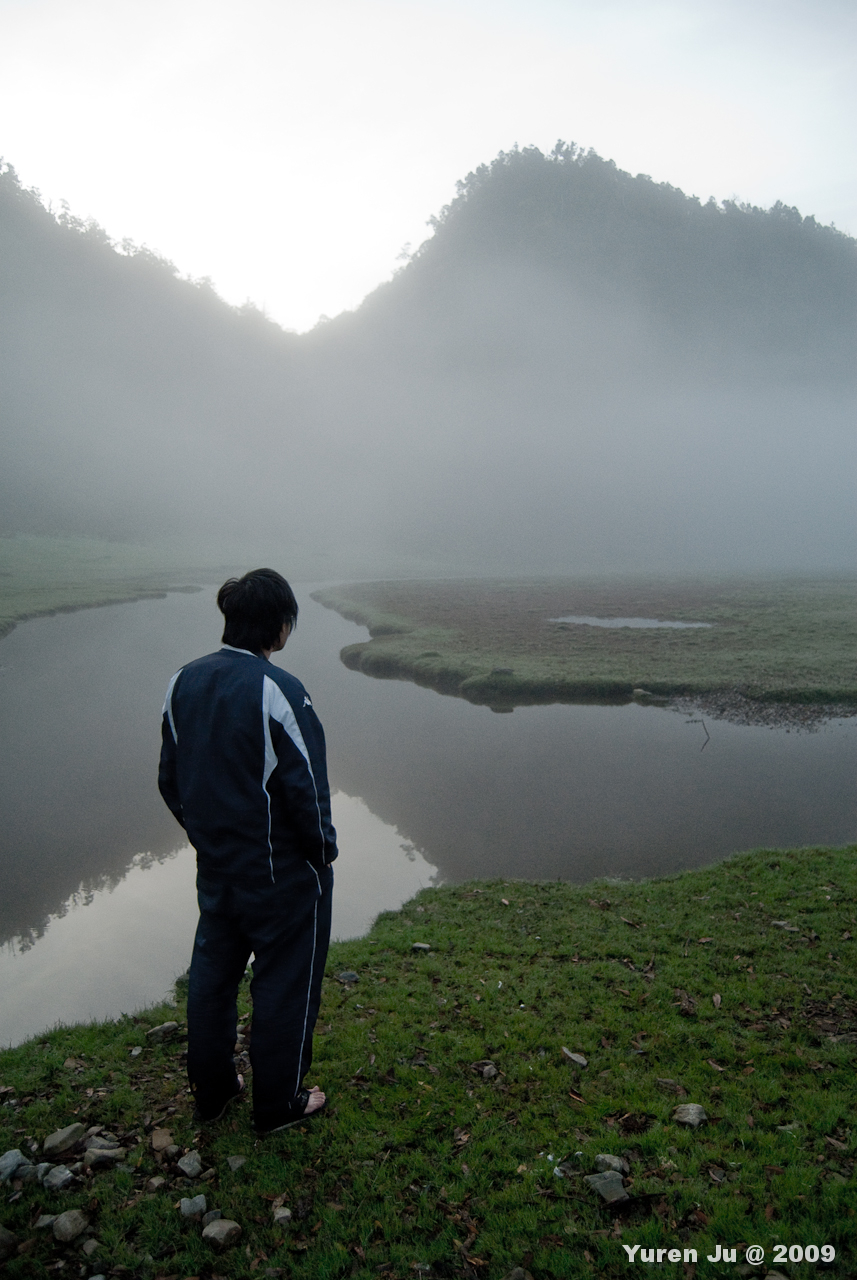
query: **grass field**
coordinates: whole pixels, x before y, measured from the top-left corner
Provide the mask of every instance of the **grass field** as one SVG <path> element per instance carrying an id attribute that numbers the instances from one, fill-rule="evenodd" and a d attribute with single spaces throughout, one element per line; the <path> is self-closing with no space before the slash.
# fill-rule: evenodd
<path id="1" fill-rule="evenodd" d="M 5 1274 L 15 1280 L 66 1276 L 360 1278 L 505 1277 L 518 1265 L 538 1280 L 629 1276 L 643 1266 L 624 1249 L 679 1248 L 683 1260 L 663 1272 L 683 1278 L 753 1274 L 854 1276 L 857 1229 L 854 944 L 857 847 L 841 850 L 757 851 L 707 869 L 638 884 L 489 882 L 427 890 L 396 913 L 384 914 L 367 937 L 331 948 L 312 1075 L 332 1098 L 327 1114 L 311 1125 L 259 1142 L 252 1133 L 246 1101 L 210 1130 L 194 1128 L 184 1077 L 184 1003 L 113 1023 L 56 1030 L 0 1056 L 0 1146 L 35 1154 L 48 1133 L 76 1121 L 114 1134 L 128 1152 L 120 1168 L 82 1174 L 62 1193 L 15 1180 L 2 1188 L 2 1222 L 13 1234 Z M 242 1229 L 238 1243 L 218 1255 L 202 1238 L 200 1224 L 180 1216 L 179 1200 L 199 1193 Z M 585 1179 L 601 1152 L 628 1161 L 627 1201 L 608 1206 Z M 63 1246 L 37 1220 L 73 1207 L 85 1212 L 90 1232 Z M 787 1249 L 826 1246 L 837 1254 L 831 1263 L 790 1264 Z M 683 1103 L 699 1103 L 708 1116 L 697 1130 L 678 1123 L 673 1110 Z M 204 1176 L 191 1183 L 175 1163 L 189 1149 L 200 1152 Z M 145 1032 L 170 1017 L 180 1024 L 173 1038 L 154 1045 Z M 765 1266 L 739 1268 L 749 1244 L 765 1249 Z M 736 1266 L 707 1262 L 716 1245 L 737 1250 Z M 168 1129 L 173 1146 L 166 1157 L 152 1151 L 155 1129 Z M 275 1223 L 276 1206 L 290 1209 L 291 1221 Z M 563 1048 L 584 1056 L 586 1066 L 571 1064 Z M 241 1019 L 253 1017 L 244 989 Z"/>
<path id="2" fill-rule="evenodd" d="M 160 596 L 193 581 L 198 574 L 213 571 L 181 557 L 174 548 L 128 544 L 87 538 L 57 538 L 18 535 L 0 538 L 0 638 L 9 633 L 18 622 L 48 614 Z"/>
<path id="3" fill-rule="evenodd" d="M 783 580 L 765 582 L 602 582 L 573 580 L 398 582 L 353 584 L 317 591 L 314 599 L 369 628 L 372 640 L 344 648 L 341 659 L 350 667 L 378 677 L 403 678 L 480 703 L 500 706 L 549 701 L 628 701 L 639 688 L 654 696 L 699 695 L 734 689 L 752 699 L 790 703 L 857 703 L 857 579 Z M 711 627 L 688 629 L 615 629 L 550 621 L 568 615 L 709 623 Z"/>

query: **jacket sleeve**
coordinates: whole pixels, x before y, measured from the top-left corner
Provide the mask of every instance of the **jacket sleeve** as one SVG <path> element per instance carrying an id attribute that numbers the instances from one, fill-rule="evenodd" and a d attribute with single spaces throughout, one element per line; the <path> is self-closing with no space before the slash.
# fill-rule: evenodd
<path id="1" fill-rule="evenodd" d="M 176 678 L 174 677 L 168 689 L 163 711 L 162 724 L 162 744 L 158 780 L 159 791 L 166 804 L 182 827 L 185 826 L 177 781 L 177 767 L 176 736 L 172 721 L 171 700 Z"/>
<path id="2" fill-rule="evenodd" d="M 276 763 L 272 774 L 270 786 L 277 789 L 288 813 L 290 822 L 300 837 L 308 859 L 317 866 L 326 865 L 337 857 L 336 834 L 332 825 L 324 732 L 309 699 L 301 688 L 299 697 L 286 698 L 281 689 L 270 680 L 266 685 L 269 695 L 266 718 Z"/>

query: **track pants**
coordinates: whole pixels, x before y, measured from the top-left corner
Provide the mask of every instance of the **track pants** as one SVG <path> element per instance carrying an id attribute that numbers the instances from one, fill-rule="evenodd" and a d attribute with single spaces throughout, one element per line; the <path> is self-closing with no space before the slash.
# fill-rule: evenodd
<path id="1" fill-rule="evenodd" d="M 198 875 L 197 888 L 200 913 L 190 970 L 188 998 L 188 1075 L 198 1109 L 205 1115 L 215 1115 L 238 1088 L 233 1058 L 237 1026 L 236 994 L 249 959 L 253 954 L 251 990 L 253 1009 L 250 1049 L 254 1124 L 263 1131 L 277 1126 L 300 1090 L 312 1060 L 312 1036 L 320 1004 L 322 978 L 329 945 L 333 875 L 331 866 L 318 871 L 305 861 L 297 861 L 270 884 L 220 883 Z"/>

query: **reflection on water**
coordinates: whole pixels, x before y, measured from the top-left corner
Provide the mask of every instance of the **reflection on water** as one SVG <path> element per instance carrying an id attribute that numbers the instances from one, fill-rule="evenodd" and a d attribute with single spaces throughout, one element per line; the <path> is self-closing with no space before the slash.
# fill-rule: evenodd
<path id="1" fill-rule="evenodd" d="M 326 730 L 341 856 L 336 865 L 336 932 L 361 933 L 380 909 L 396 906 L 424 883 L 484 877 L 560 878 L 580 882 L 602 875 L 638 878 L 707 864 L 738 850 L 766 845 L 845 844 L 856 833 L 857 720 L 832 722 L 813 735 L 691 719 L 653 706 L 520 706 L 509 716 L 402 681 L 372 679 L 341 664 L 339 650 L 368 633 L 309 599 L 310 586 L 299 589 L 300 623 L 277 660 L 306 684 Z M 0 939 L 32 939 L 31 950 L 12 949 L 0 956 L 0 1043 L 64 1019 L 112 1014 L 160 998 L 187 965 L 195 917 L 192 858 L 182 848 L 184 836 L 155 789 L 161 708 L 167 680 L 183 663 L 217 647 L 221 623 L 211 587 L 202 592 L 35 620 L 19 627 L 0 644 Z"/>
<path id="2" fill-rule="evenodd" d="M 196 923 L 195 854 L 189 846 L 159 862 L 146 855 L 137 858 L 119 883 L 101 890 L 75 894 L 48 923 L 40 938 L 11 939 L 0 951 L 0 1047 L 15 1043 L 59 1023 L 77 1023 L 133 1011 L 167 996 L 176 977 L 188 968 Z M 396 909 L 421 888 L 437 882 L 437 871 L 398 831 L 377 819 L 361 800 L 336 792 L 332 798 L 333 819 L 348 856 L 336 862 L 332 936 L 341 939 L 363 935 L 381 910 Z"/>
<path id="3" fill-rule="evenodd" d="M 606 628 L 657 629 L 683 629 L 710 628 L 713 624 L 704 622 L 664 621 L 640 617 L 618 618 L 602 618 L 591 616 L 582 616 L 568 615 L 561 617 L 547 619 L 551 622 L 584 625 Z"/>

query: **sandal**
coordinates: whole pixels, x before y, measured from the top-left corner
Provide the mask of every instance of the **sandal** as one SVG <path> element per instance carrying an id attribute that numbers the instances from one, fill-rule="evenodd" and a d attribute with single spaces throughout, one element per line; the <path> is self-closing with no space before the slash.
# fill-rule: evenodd
<path id="1" fill-rule="evenodd" d="M 201 1111 L 199 1107 L 195 1107 L 193 1114 L 193 1123 L 206 1124 L 213 1123 L 222 1119 L 231 1104 L 242 1096 L 247 1088 L 242 1074 L 238 1074 L 237 1079 L 239 1087 L 235 1093 L 228 1097 L 218 1113 L 211 1115 L 206 1115 Z"/>
<path id="2" fill-rule="evenodd" d="M 311 1122 L 325 1110 L 328 1104 L 327 1099 L 318 1107 L 308 1114 L 305 1113 L 311 1094 L 309 1089 L 304 1088 L 299 1092 L 294 1101 L 287 1109 L 285 1119 L 279 1124 L 263 1129 L 257 1129 L 257 1133 L 261 1137 L 286 1130 L 301 1124 Z"/>

